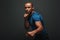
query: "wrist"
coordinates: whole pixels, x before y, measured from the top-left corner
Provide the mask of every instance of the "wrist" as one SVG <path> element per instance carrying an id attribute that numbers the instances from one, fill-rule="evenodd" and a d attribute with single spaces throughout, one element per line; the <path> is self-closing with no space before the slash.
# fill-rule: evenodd
<path id="1" fill-rule="evenodd" d="M 35 34 L 36 34 L 36 31 L 31 31 Z"/>

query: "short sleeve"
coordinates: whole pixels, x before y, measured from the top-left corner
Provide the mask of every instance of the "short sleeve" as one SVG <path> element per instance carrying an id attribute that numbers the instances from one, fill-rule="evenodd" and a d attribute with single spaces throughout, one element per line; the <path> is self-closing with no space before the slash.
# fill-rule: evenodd
<path id="1" fill-rule="evenodd" d="M 41 16 L 36 14 L 36 15 L 33 16 L 33 20 L 36 21 L 41 21 Z"/>

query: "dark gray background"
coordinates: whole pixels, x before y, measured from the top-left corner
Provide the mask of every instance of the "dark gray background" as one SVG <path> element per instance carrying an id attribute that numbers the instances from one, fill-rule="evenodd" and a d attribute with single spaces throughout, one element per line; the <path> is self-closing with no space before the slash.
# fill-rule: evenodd
<path id="1" fill-rule="evenodd" d="M 0 0 L 0 40 L 23 40 L 24 32 L 25 32 L 24 23 L 23 15 L 24 13 L 24 3 L 29 1 L 27 0 Z M 46 24 L 46 26 L 49 36 L 50 40 L 60 40 L 60 30 L 59 32 L 60 28 L 60 17 L 59 19 L 60 15 L 60 9 L 59 11 L 60 7 L 59 3 L 60 3 L 58 0 L 28 0 L 34 4 L 35 8 L 36 11 L 41 12 L 43 17 Z"/>

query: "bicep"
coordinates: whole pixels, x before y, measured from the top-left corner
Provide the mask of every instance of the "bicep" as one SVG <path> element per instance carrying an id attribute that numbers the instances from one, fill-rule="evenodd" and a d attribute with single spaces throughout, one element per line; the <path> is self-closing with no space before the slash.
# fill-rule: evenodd
<path id="1" fill-rule="evenodd" d="M 41 20 L 41 16 L 39 15 L 34 15 L 33 18 L 34 21 L 36 26 L 42 26 Z"/>
<path id="2" fill-rule="evenodd" d="M 43 27 L 41 21 L 36 21 L 35 23 L 36 27 Z"/>

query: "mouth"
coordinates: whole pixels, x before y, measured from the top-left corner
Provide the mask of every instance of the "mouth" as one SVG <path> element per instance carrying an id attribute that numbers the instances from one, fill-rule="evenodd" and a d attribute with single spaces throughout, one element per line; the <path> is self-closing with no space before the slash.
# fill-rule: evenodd
<path id="1" fill-rule="evenodd" d="M 30 13 L 30 11 L 25 11 L 26 13 Z"/>

